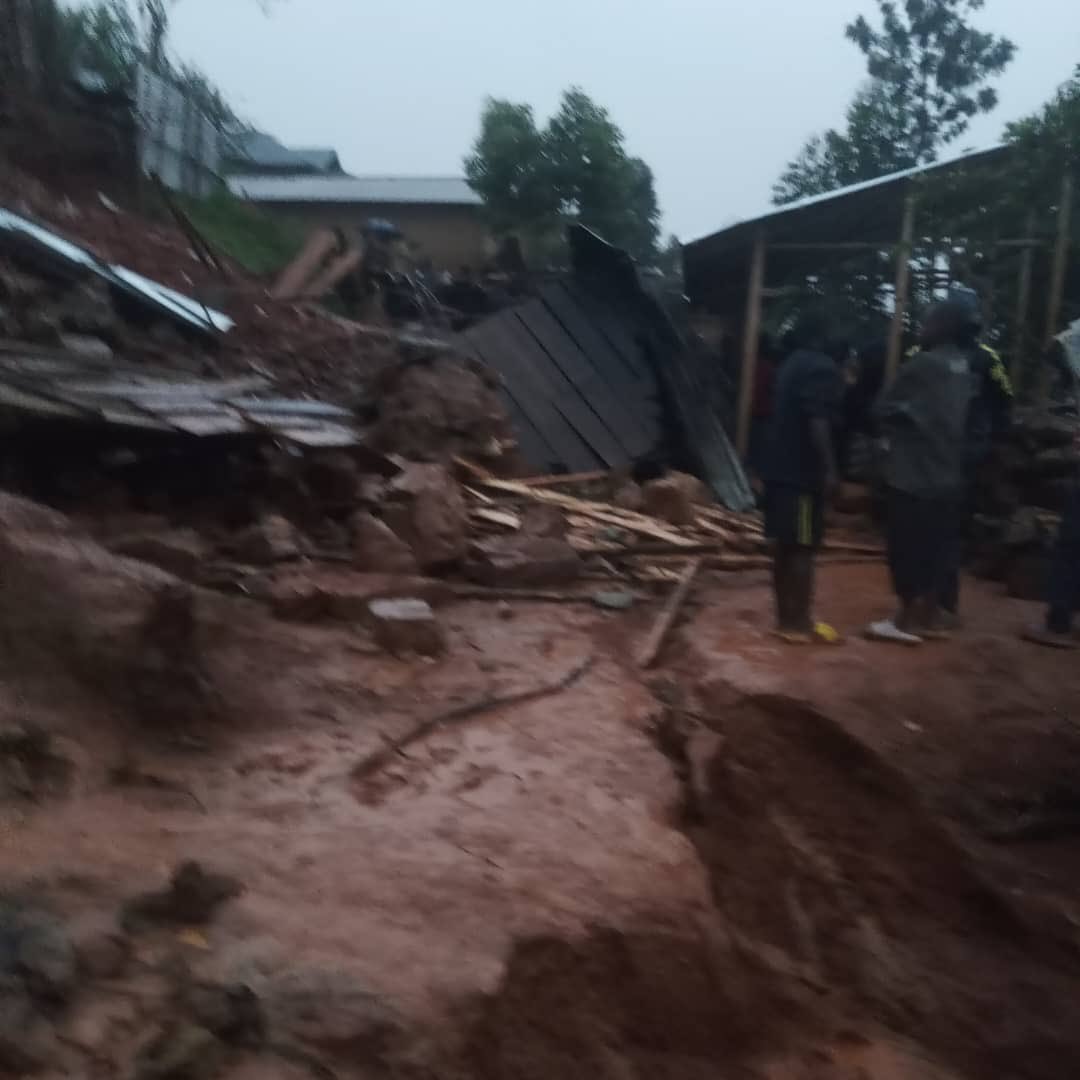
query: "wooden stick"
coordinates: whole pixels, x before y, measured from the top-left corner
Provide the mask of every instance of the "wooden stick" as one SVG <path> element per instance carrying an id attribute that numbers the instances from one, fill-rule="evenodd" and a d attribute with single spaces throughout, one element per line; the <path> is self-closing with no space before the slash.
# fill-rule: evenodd
<path id="1" fill-rule="evenodd" d="M 699 557 L 690 561 L 679 582 L 673 590 L 664 608 L 638 654 L 637 661 L 639 667 L 646 669 L 655 665 L 668 635 L 676 620 L 694 581 L 703 564 L 703 559 Z"/>
<path id="2" fill-rule="evenodd" d="M 910 263 L 914 233 L 915 211 L 915 195 L 910 191 L 905 200 L 900 243 L 898 251 L 893 315 L 888 342 L 885 381 L 886 386 L 890 386 L 899 369 L 903 345 L 904 323 L 907 311 L 911 274 Z"/>
<path id="3" fill-rule="evenodd" d="M 742 358 L 738 397 L 736 427 L 736 449 L 741 459 L 745 459 L 749 446 L 756 369 L 758 358 L 767 249 L 765 232 L 762 227 L 755 236 L 747 288 L 746 307 L 743 329 Z"/>
<path id="4" fill-rule="evenodd" d="M 552 694 L 566 690 L 581 678 L 592 666 L 595 657 L 589 655 L 557 681 L 529 690 L 485 696 L 474 702 L 452 708 L 420 722 L 396 739 L 386 741 L 384 746 L 370 754 L 355 767 L 351 774 L 354 781 L 362 781 L 381 770 L 410 745 L 452 723 L 458 723 L 475 715 L 492 709 L 522 704 Z"/>
<path id="5" fill-rule="evenodd" d="M 457 599 L 487 601 L 512 601 L 550 603 L 594 603 L 593 593 L 576 593 L 541 590 L 506 588 L 492 588 L 479 586 L 451 585 L 450 592 Z"/>
<path id="6" fill-rule="evenodd" d="M 553 487 L 594 482 L 610 478 L 612 474 L 609 470 L 598 470 L 594 471 L 566 474 L 556 474 L 522 478 L 519 482 L 533 488 Z"/>

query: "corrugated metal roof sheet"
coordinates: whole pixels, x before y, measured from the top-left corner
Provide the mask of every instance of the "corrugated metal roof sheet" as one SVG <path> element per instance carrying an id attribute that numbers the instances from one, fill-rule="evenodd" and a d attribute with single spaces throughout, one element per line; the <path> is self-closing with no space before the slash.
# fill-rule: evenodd
<path id="1" fill-rule="evenodd" d="M 888 186 L 962 164 L 991 158 L 1003 153 L 1006 148 L 1004 144 L 996 144 L 988 148 L 965 152 L 944 160 L 903 170 L 780 205 L 774 205 L 756 215 L 733 222 L 717 231 L 686 244 L 685 248 L 691 248 L 709 241 L 719 241 L 728 234 L 747 227 L 761 225 L 773 220 L 837 200 L 842 200 L 861 193 Z"/>
<path id="2" fill-rule="evenodd" d="M 478 206 L 483 202 L 462 177 L 414 177 L 252 176 L 239 175 L 228 178 L 229 189 L 235 194 L 257 202 L 313 202 L 379 204 L 428 204 Z"/>
<path id="3" fill-rule="evenodd" d="M 21 355 L 9 345 L 0 354 L 0 411 L 30 418 L 67 420 L 195 436 L 263 433 L 311 446 L 349 446 L 360 441 L 349 410 L 323 402 L 273 396 L 270 381 L 254 376 L 222 380 L 201 380 L 163 370 L 92 361 L 75 354 Z"/>
<path id="4" fill-rule="evenodd" d="M 228 331 L 235 324 L 226 315 L 208 308 L 196 301 L 120 265 L 109 265 L 82 248 L 39 225 L 8 210 L 0 208 L 0 241 L 6 241 L 7 245 L 28 255 L 33 254 L 57 264 L 92 273 L 113 287 L 194 329 L 214 334 Z"/>

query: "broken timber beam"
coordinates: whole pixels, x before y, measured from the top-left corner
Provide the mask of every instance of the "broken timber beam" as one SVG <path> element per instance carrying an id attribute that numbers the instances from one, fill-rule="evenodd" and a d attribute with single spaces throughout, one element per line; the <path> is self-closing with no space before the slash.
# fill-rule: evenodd
<path id="1" fill-rule="evenodd" d="M 313 232 L 295 258 L 282 270 L 270 291 L 270 295 L 273 299 L 290 300 L 298 298 L 304 294 L 304 288 L 331 255 L 337 253 L 343 245 L 339 236 L 333 229 L 325 228 Z"/>
<path id="2" fill-rule="evenodd" d="M 703 564 L 703 559 L 699 557 L 690 561 L 678 583 L 672 591 L 661 613 L 645 641 L 637 657 L 638 666 L 643 669 L 651 668 L 657 661 L 668 635 L 675 623 L 689 593 L 691 587 Z"/>

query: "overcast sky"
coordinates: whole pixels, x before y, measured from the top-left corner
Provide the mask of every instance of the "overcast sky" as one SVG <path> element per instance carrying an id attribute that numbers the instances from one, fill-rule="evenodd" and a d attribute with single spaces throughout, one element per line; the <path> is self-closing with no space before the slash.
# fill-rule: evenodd
<path id="1" fill-rule="evenodd" d="M 688 240 L 767 207 L 771 183 L 810 133 L 838 122 L 863 75 L 862 56 L 843 38 L 843 26 L 855 14 L 874 11 L 872 0 L 388 0 L 276 0 L 270 15 L 262 15 L 255 0 L 181 0 L 174 11 L 172 53 L 200 65 L 223 89 L 239 113 L 288 144 L 336 147 L 347 170 L 359 174 L 459 174 L 486 94 L 531 103 L 542 121 L 551 113 L 564 87 L 577 83 L 611 111 L 632 150 L 654 169 L 667 229 Z M 1080 60 L 1080 0 L 989 0 L 978 23 L 1015 39 L 1021 51 L 1000 84 L 1001 104 L 997 112 L 975 124 L 957 147 L 988 145 L 998 139 L 1003 123 L 1037 108 Z"/>

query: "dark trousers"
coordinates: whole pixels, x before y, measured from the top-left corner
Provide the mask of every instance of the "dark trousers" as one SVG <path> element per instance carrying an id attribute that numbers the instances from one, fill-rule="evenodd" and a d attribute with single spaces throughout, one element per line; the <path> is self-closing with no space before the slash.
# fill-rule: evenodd
<path id="1" fill-rule="evenodd" d="M 960 539 L 961 499 L 927 498 L 891 489 L 888 494 L 887 549 L 894 590 L 903 604 L 908 605 L 919 597 L 940 597 L 945 589 L 954 566 L 958 566 Z"/>
<path id="2" fill-rule="evenodd" d="M 956 527 L 947 541 L 944 557 L 944 566 L 938 598 L 939 605 L 943 610 L 955 615 L 959 612 L 961 568 L 964 560 L 965 539 L 968 534 L 974 516 L 970 497 L 957 507 L 957 520 Z"/>
<path id="3" fill-rule="evenodd" d="M 1056 633 L 1070 633 L 1074 613 L 1080 605 L 1080 484 L 1073 486 L 1065 506 L 1049 581 L 1049 609 L 1047 617 L 1047 628 Z"/>

